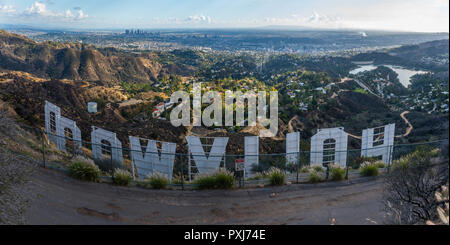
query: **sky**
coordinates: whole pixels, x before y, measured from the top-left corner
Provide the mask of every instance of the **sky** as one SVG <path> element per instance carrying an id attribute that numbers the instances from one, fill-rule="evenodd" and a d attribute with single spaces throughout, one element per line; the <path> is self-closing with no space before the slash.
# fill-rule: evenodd
<path id="1" fill-rule="evenodd" d="M 46 28 L 89 29 L 114 29 L 139 28 L 143 29 L 166 28 L 240 28 L 274 26 L 289 26 L 315 28 L 340 29 L 384 30 L 426 32 L 449 32 L 449 0 L 312 0 L 175 0 L 45 0 L 0 0 L 0 24 L 12 24 Z"/>

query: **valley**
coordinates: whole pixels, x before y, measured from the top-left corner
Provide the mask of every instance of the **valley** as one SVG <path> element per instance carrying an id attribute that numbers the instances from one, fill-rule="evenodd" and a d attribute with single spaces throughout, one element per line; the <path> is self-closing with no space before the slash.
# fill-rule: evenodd
<path id="1" fill-rule="evenodd" d="M 178 143 L 179 151 L 184 152 L 184 136 L 193 133 L 203 136 L 229 136 L 231 140 L 227 150 L 232 154 L 240 151 L 243 136 L 256 133 L 249 127 L 173 127 L 168 120 L 170 110 L 161 110 L 155 118 L 154 110 L 162 102 L 167 103 L 174 90 L 190 91 L 194 82 L 202 82 L 205 91 L 249 91 L 278 90 L 280 103 L 278 139 L 261 139 L 261 153 L 283 152 L 283 137 L 287 132 L 300 131 L 305 140 L 312 136 L 317 128 L 322 128 L 343 126 L 356 140 L 350 140 L 349 148 L 360 148 L 357 138 L 363 129 L 396 122 L 398 136 L 407 132 L 408 137 L 397 138 L 398 143 L 413 143 L 442 137 L 448 130 L 448 71 L 442 71 L 442 61 L 448 65 L 448 58 L 436 63 L 430 62 L 448 53 L 448 40 L 420 44 L 422 57 L 416 67 L 420 69 L 427 67 L 430 73 L 414 75 L 411 79 L 411 84 L 407 88 L 399 80 L 395 72 L 387 66 L 380 66 L 374 70 L 358 73 L 350 72 L 357 67 L 353 60 L 364 60 L 375 57 L 374 64 L 389 64 L 391 60 L 398 59 L 391 65 L 399 65 L 400 59 L 411 56 L 418 49 L 408 49 L 409 46 L 358 54 L 350 56 L 299 56 L 295 54 L 272 54 L 267 56 L 262 64 L 258 64 L 258 57 L 249 53 L 227 54 L 195 50 L 143 51 L 130 52 L 110 47 L 99 47 L 86 43 L 61 43 L 52 41 L 36 42 L 26 37 L 0 31 L 0 99 L 10 104 L 27 124 L 39 127 L 43 125 L 43 104 L 46 99 L 63 108 L 63 115 L 76 120 L 82 131 L 83 139 L 89 140 L 90 125 L 95 125 L 116 132 L 123 142 L 127 142 L 126 137 L 130 134 L 153 139 Z M 430 92 L 427 106 L 412 106 L 410 101 L 426 91 Z M 87 103 L 91 101 L 98 103 L 98 112 L 93 114 L 87 112 Z M 408 110 L 412 112 L 406 116 L 413 126 L 422 125 L 422 130 L 412 130 L 401 113 Z M 424 91 L 419 82 L 432 86 Z M 306 141 L 301 150 L 310 150 Z M 432 44 L 442 49 L 440 54 Z M 406 67 L 410 67 L 412 63 L 401 63 Z M 395 58 L 380 60 L 382 56 Z"/>

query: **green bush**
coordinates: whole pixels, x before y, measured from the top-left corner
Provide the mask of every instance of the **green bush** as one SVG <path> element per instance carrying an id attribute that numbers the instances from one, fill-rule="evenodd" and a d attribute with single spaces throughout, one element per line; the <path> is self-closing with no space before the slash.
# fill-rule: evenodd
<path id="1" fill-rule="evenodd" d="M 351 167 L 354 169 L 359 169 L 360 165 L 365 162 L 370 162 L 372 163 L 377 161 L 377 159 L 373 157 L 372 157 L 358 156 L 360 157 L 356 157 L 352 162 Z"/>
<path id="2" fill-rule="evenodd" d="M 88 181 L 98 182 L 100 177 L 101 172 L 99 168 L 94 163 L 90 162 L 76 160 L 71 163 L 68 168 L 69 174 L 69 175 L 73 177 L 81 180 Z"/>
<path id="3" fill-rule="evenodd" d="M 396 170 L 407 169 L 411 167 L 415 167 L 417 165 L 421 163 L 428 162 L 433 158 L 438 156 L 439 154 L 439 149 L 434 149 L 430 147 L 419 146 L 413 153 L 409 154 L 401 157 L 400 159 L 393 161 L 392 165 L 392 170 L 394 171 Z"/>
<path id="4" fill-rule="evenodd" d="M 234 176 L 231 172 L 225 171 L 220 171 L 215 175 L 216 181 L 216 188 L 221 189 L 229 189 L 233 187 L 235 179 L 234 180 Z"/>
<path id="5" fill-rule="evenodd" d="M 339 181 L 344 179 L 345 177 L 345 169 L 342 168 L 338 165 L 330 165 L 329 172 L 330 170 L 330 179 L 334 181 Z"/>
<path id="6" fill-rule="evenodd" d="M 151 188 L 156 189 L 165 189 L 169 183 L 169 181 L 164 175 L 157 173 L 153 173 L 155 174 L 150 175 L 148 179 L 148 182 Z"/>
<path id="7" fill-rule="evenodd" d="M 206 174 L 202 174 L 204 175 L 199 175 L 195 178 L 194 183 L 197 187 L 199 189 L 214 189 L 216 188 L 215 181 L 215 176 L 211 174 L 210 175 Z"/>
<path id="8" fill-rule="evenodd" d="M 322 179 L 319 174 L 315 171 L 311 171 L 308 178 L 308 182 L 313 183 L 317 183 L 322 181 Z"/>
<path id="9" fill-rule="evenodd" d="M 110 172 L 118 168 L 124 167 L 123 166 L 120 162 L 114 161 L 113 161 L 110 159 L 94 159 L 95 164 L 103 171 L 106 172 Z"/>
<path id="10" fill-rule="evenodd" d="M 382 161 L 377 161 L 374 163 L 372 163 L 378 167 L 376 168 L 386 168 L 387 167 L 385 163 Z"/>
<path id="11" fill-rule="evenodd" d="M 310 172 L 310 168 L 307 166 L 302 166 L 304 167 L 300 168 L 299 172 L 302 173 L 309 173 Z"/>
<path id="12" fill-rule="evenodd" d="M 246 179 L 250 181 L 253 180 L 259 180 L 263 179 L 268 178 L 267 173 L 265 172 L 257 172 L 259 173 L 255 173 L 255 174 L 253 177 Z"/>
<path id="13" fill-rule="evenodd" d="M 194 183 L 197 187 L 199 189 L 230 189 L 234 186 L 234 182 L 235 180 L 234 175 L 230 172 L 224 169 L 220 169 L 215 172 L 216 173 L 208 174 L 201 174 L 196 177 L 194 181 Z"/>
<path id="14" fill-rule="evenodd" d="M 378 165 L 374 163 L 366 162 L 362 164 L 361 165 L 360 170 L 359 170 L 361 175 L 366 176 L 378 176 L 379 174 L 379 172 Z"/>
<path id="15" fill-rule="evenodd" d="M 323 172 L 324 170 L 324 168 L 322 166 L 316 165 L 312 167 L 314 171 L 319 172 Z"/>
<path id="16" fill-rule="evenodd" d="M 286 177 L 286 175 L 284 171 L 280 169 L 272 167 L 273 168 L 270 168 L 267 174 L 269 178 L 270 184 L 273 186 L 280 185 L 284 185 Z"/>
<path id="17" fill-rule="evenodd" d="M 114 170 L 113 177 L 113 183 L 116 185 L 124 186 L 128 186 L 131 182 L 133 178 L 131 173 L 129 171 L 117 168 L 117 169 Z"/>
<path id="18" fill-rule="evenodd" d="M 291 173 L 293 173 L 297 171 L 297 164 L 293 163 L 288 163 L 286 166 L 286 170 L 290 172 Z"/>
<path id="19" fill-rule="evenodd" d="M 140 181 L 137 182 L 137 186 L 144 188 L 161 189 L 165 189 L 169 183 L 170 183 L 168 179 L 165 175 L 157 173 L 152 173 L 154 174 L 149 174 L 144 180 Z"/>
<path id="20" fill-rule="evenodd" d="M 182 176 L 180 175 L 174 175 L 172 179 L 172 184 L 180 185 L 183 184 L 184 181 Z"/>

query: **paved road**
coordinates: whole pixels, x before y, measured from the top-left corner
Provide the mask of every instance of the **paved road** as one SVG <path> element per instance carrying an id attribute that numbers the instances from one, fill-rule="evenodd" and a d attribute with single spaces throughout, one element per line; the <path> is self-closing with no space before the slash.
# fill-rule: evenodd
<path id="1" fill-rule="evenodd" d="M 70 178 L 59 172 L 52 170 L 39 168 L 31 177 L 29 196 L 33 198 L 26 213 L 26 217 L 29 224 L 328 224 L 332 223 L 341 224 L 380 224 L 383 220 L 383 214 L 381 201 L 381 179 L 360 179 L 361 183 L 347 183 L 349 182 L 293 185 L 274 188 L 244 189 L 229 191 L 216 190 L 209 191 L 150 190 L 133 187 L 119 187 L 106 184 L 83 182 Z"/>

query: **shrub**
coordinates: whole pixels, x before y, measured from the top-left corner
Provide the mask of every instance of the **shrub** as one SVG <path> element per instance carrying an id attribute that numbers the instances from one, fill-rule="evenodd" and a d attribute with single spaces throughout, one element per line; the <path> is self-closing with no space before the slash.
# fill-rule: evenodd
<path id="1" fill-rule="evenodd" d="M 423 224 L 430 220 L 437 220 L 439 215 L 436 209 L 444 204 L 435 199 L 435 193 L 442 190 L 442 185 L 448 184 L 449 172 L 449 166 L 447 158 L 439 157 L 439 151 L 435 149 L 422 147 L 414 152 L 402 157 L 398 160 L 393 161 L 390 172 L 386 176 L 384 183 L 384 201 L 386 210 L 391 214 L 389 218 L 388 222 L 395 224 Z"/>
<path id="2" fill-rule="evenodd" d="M 155 172 L 154 174 L 150 173 L 144 180 L 140 181 L 137 182 L 137 186 L 144 188 L 161 189 L 165 189 L 170 182 L 169 181 L 166 175 Z"/>
<path id="3" fill-rule="evenodd" d="M 386 164 L 382 161 L 377 161 L 374 163 L 372 163 L 378 167 L 376 168 L 386 168 Z"/>
<path id="4" fill-rule="evenodd" d="M 215 177 L 216 181 L 216 188 L 223 189 L 229 189 L 233 187 L 235 179 L 234 180 L 234 176 L 231 172 L 224 170 L 220 170 L 216 173 Z"/>
<path id="5" fill-rule="evenodd" d="M 378 176 L 379 174 L 378 165 L 374 163 L 366 162 L 362 164 L 361 165 L 360 170 L 359 170 L 361 175 L 366 176 Z"/>
<path id="6" fill-rule="evenodd" d="M 306 166 L 302 166 L 304 167 L 300 168 L 299 172 L 302 173 L 309 173 L 310 172 L 310 168 Z"/>
<path id="7" fill-rule="evenodd" d="M 234 180 L 234 175 L 230 172 L 224 169 L 218 169 L 215 173 L 209 174 L 200 174 L 195 178 L 194 183 L 197 187 L 199 189 L 229 189 L 233 187 L 235 179 Z"/>
<path id="8" fill-rule="evenodd" d="M 369 162 L 373 163 L 373 162 L 377 161 L 377 159 L 373 157 L 358 156 L 360 157 L 356 157 L 353 161 L 351 167 L 354 169 L 359 169 L 360 165 L 365 162 Z"/>
<path id="9" fill-rule="evenodd" d="M 183 182 L 183 177 L 180 175 L 174 175 L 172 179 L 172 183 L 174 184 L 181 185 L 184 181 Z"/>
<path id="10" fill-rule="evenodd" d="M 297 164 L 295 163 L 288 163 L 286 166 L 286 170 L 290 172 L 291 173 L 293 173 L 297 171 Z"/>
<path id="11" fill-rule="evenodd" d="M 330 165 L 330 179 L 334 181 L 339 181 L 344 179 L 345 177 L 345 169 L 341 168 L 339 165 L 333 164 L 335 165 Z"/>
<path id="12" fill-rule="evenodd" d="M 148 179 L 147 180 L 151 188 L 156 189 L 165 189 L 169 183 L 169 181 L 167 177 L 162 174 L 156 173 L 149 175 Z"/>
<path id="13" fill-rule="evenodd" d="M 277 168 L 272 167 L 268 172 L 267 174 L 269 178 L 270 183 L 272 186 L 279 185 L 284 185 L 285 181 L 286 175 L 284 171 Z"/>
<path id="14" fill-rule="evenodd" d="M 199 189 L 214 189 L 215 187 L 215 176 L 212 174 L 203 174 L 199 175 L 195 178 L 194 183 L 197 187 Z"/>
<path id="15" fill-rule="evenodd" d="M 252 177 L 247 179 L 248 180 L 260 180 L 268 177 L 266 172 L 257 172 L 259 173 L 254 173 L 256 174 Z"/>
<path id="16" fill-rule="evenodd" d="M 71 176 L 78 179 L 86 181 L 91 181 L 95 182 L 99 181 L 99 179 L 101 172 L 99 168 L 94 163 L 85 161 L 75 160 L 69 165 L 68 169 L 70 176 Z"/>
<path id="17" fill-rule="evenodd" d="M 123 165 L 119 162 L 115 161 L 111 161 L 111 159 L 94 159 L 95 164 L 103 171 L 108 172 L 110 172 L 117 168 L 121 168 L 122 166 Z"/>
<path id="18" fill-rule="evenodd" d="M 308 178 L 308 182 L 313 183 L 317 183 L 322 181 L 322 179 L 316 171 L 311 171 Z"/>
<path id="19" fill-rule="evenodd" d="M 132 179 L 132 175 L 129 171 L 117 168 L 114 170 L 113 179 L 113 183 L 117 185 L 123 186 L 127 186 L 131 183 Z"/>
<path id="20" fill-rule="evenodd" d="M 74 162 L 83 162 L 95 164 L 93 160 L 82 155 L 75 155 L 72 159 L 71 161 Z"/>
<path id="21" fill-rule="evenodd" d="M 324 168 L 322 166 L 316 165 L 314 167 L 313 165 L 313 170 L 317 172 L 323 172 L 324 170 Z"/>

